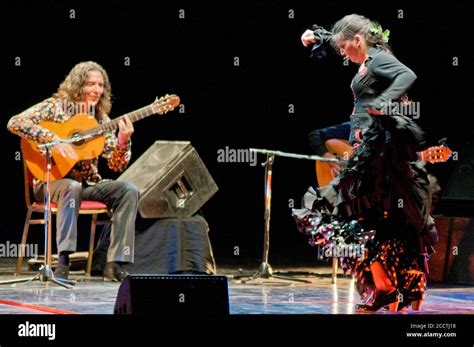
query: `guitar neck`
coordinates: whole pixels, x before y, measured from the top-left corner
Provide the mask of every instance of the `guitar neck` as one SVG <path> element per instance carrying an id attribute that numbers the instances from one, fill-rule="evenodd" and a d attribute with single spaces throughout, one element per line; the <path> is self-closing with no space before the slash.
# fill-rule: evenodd
<path id="1" fill-rule="evenodd" d="M 139 120 L 143 119 L 155 113 L 151 105 L 149 105 L 142 108 L 123 115 L 110 121 L 93 128 L 87 130 L 80 133 L 79 136 L 84 136 L 94 134 L 100 134 L 105 131 L 114 131 L 119 128 L 119 122 L 127 116 L 131 122 L 135 122 Z"/>

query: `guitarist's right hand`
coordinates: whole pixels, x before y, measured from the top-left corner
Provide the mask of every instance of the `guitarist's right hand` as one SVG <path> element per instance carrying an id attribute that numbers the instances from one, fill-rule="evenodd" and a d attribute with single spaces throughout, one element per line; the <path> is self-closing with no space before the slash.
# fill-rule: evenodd
<path id="1" fill-rule="evenodd" d="M 331 173 L 333 177 L 337 176 L 339 174 L 341 167 L 339 163 L 335 162 L 327 162 L 327 163 L 330 168 Z M 323 157 L 328 158 L 336 158 L 336 156 L 328 152 L 326 152 L 323 156 Z"/>
<path id="2" fill-rule="evenodd" d="M 62 157 L 66 157 L 75 160 L 77 160 L 77 155 L 72 145 L 68 143 L 62 143 L 55 146 L 54 145 L 54 150 L 58 152 Z"/>

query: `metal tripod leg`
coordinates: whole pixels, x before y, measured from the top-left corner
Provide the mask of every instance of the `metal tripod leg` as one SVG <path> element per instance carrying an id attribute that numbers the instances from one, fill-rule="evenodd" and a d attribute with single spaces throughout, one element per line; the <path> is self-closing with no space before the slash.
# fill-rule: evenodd
<path id="1" fill-rule="evenodd" d="M 275 154 L 267 154 L 267 158 L 266 162 L 262 164 L 265 168 L 265 178 L 264 182 L 265 196 L 265 209 L 264 218 L 265 222 L 264 229 L 263 261 L 256 273 L 247 280 L 243 280 L 242 283 L 246 283 L 257 278 L 267 278 L 265 279 L 274 278 L 305 283 L 312 283 L 312 281 L 308 279 L 300 279 L 271 274 L 273 271 L 268 261 L 269 256 L 270 234 L 271 201 L 272 185 L 272 175 L 273 163 L 275 158 Z"/>
<path id="2" fill-rule="evenodd" d="M 21 283 L 26 284 L 37 280 L 43 282 L 52 282 L 65 288 L 71 289 L 75 282 L 75 281 L 53 277 L 55 276 L 51 268 L 52 246 L 51 247 L 52 242 L 51 211 L 51 199 L 50 182 L 52 155 L 52 147 L 56 144 L 51 143 L 40 145 L 46 149 L 46 183 L 45 200 L 44 219 L 45 217 L 44 226 L 45 256 L 44 263 L 40 268 L 38 273 L 34 276 L 29 278 L 9 280 L 0 282 L 0 284 L 11 284 L 16 285 Z"/>
<path id="3" fill-rule="evenodd" d="M 47 282 L 49 281 L 68 289 L 71 289 L 76 282 L 72 280 L 58 278 L 54 277 L 52 270 L 48 266 L 42 265 L 39 270 L 39 271 L 35 276 L 26 278 L 17 279 L 2 281 L 1 280 L 0 285 L 5 284 L 11 284 L 16 287 L 17 286 L 21 286 L 25 285 L 34 281 Z"/>

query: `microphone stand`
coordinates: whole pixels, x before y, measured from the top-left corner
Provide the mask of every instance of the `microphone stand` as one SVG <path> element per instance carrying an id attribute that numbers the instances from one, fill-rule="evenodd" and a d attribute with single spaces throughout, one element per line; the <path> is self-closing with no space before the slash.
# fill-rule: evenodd
<path id="1" fill-rule="evenodd" d="M 73 143 L 89 139 L 101 135 L 104 131 L 102 130 L 96 133 L 93 133 L 82 136 L 76 135 L 67 139 L 62 139 L 55 141 L 38 145 L 37 148 L 45 150 L 46 162 L 45 178 L 46 188 L 44 203 L 44 243 L 45 255 L 44 262 L 39 269 L 37 274 L 33 277 L 2 281 L 1 280 L 0 285 L 5 284 L 11 284 L 16 285 L 20 283 L 25 284 L 37 280 L 43 282 L 51 282 L 68 289 L 71 289 L 76 282 L 73 280 L 64 279 L 55 277 L 51 268 L 52 246 L 51 203 L 51 193 L 50 189 L 52 161 L 52 148 L 57 145 L 63 143 Z"/>
<path id="2" fill-rule="evenodd" d="M 265 167 L 265 176 L 264 180 L 265 184 L 264 189 L 265 209 L 264 216 L 264 231 L 263 254 L 262 262 L 259 268 L 255 274 L 251 276 L 238 276 L 239 278 L 244 277 L 251 277 L 246 280 L 242 280 L 242 283 L 246 283 L 257 278 L 264 278 L 268 279 L 272 277 L 279 279 L 308 283 L 312 283 L 311 279 L 300 279 L 277 275 L 273 274 L 273 270 L 268 260 L 269 256 L 270 236 L 271 199 L 272 191 L 272 182 L 273 164 L 276 156 L 280 156 L 301 159 L 315 160 L 340 163 L 345 162 L 335 158 L 326 158 L 314 155 L 304 155 L 271 150 L 250 148 L 250 152 L 266 154 L 266 161 L 261 165 Z"/>

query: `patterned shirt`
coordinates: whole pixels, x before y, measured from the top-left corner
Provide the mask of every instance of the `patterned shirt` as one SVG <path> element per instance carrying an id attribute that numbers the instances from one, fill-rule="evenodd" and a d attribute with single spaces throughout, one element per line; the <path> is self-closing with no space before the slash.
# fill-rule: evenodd
<path id="1" fill-rule="evenodd" d="M 9 131 L 28 140 L 32 140 L 43 143 L 59 140 L 58 136 L 52 132 L 40 126 L 39 123 L 45 121 L 50 121 L 59 123 L 63 123 L 69 120 L 75 114 L 71 112 L 65 112 L 63 100 L 58 99 L 51 97 L 19 114 L 11 118 L 7 126 Z M 107 160 L 108 167 L 115 172 L 120 172 L 124 170 L 130 161 L 131 155 L 131 141 L 129 141 L 125 147 L 118 144 L 117 138 L 114 132 L 104 132 L 105 145 L 101 156 Z M 100 181 L 102 178 L 98 172 L 98 158 L 93 158 L 95 159 L 79 161 L 66 177 L 92 185 Z M 102 115 L 98 120 L 101 125 L 111 120 L 107 115 Z"/>

